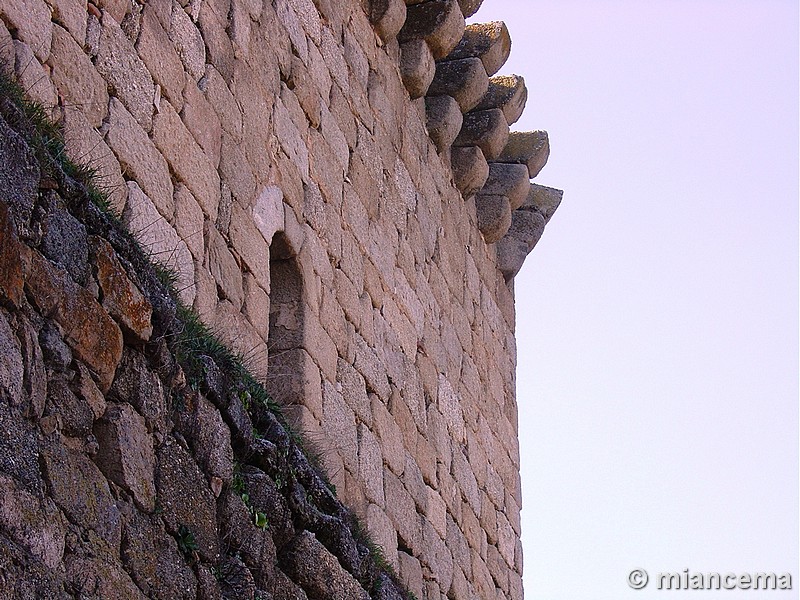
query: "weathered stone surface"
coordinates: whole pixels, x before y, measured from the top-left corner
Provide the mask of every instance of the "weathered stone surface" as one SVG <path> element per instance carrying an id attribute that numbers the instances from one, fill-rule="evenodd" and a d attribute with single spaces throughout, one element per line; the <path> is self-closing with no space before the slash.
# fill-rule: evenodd
<path id="1" fill-rule="evenodd" d="M 400 69 L 402 80 L 412 99 L 425 96 L 435 74 L 436 65 L 430 49 L 425 41 L 421 39 L 412 39 L 402 44 L 400 48 L 401 52 Z"/>
<path id="2" fill-rule="evenodd" d="M 256 431 L 244 402 L 248 397 L 243 394 L 228 394 L 225 400 L 220 400 L 225 396 L 215 392 L 216 396 L 209 394 L 212 400 L 224 404 L 221 408 L 225 423 L 229 426 L 234 447 L 238 450 L 245 449 L 249 452 L 256 444 L 255 435 Z M 209 360 L 203 360 L 206 372 L 213 372 L 213 362 Z"/>
<path id="3" fill-rule="evenodd" d="M 508 125 L 515 123 L 520 117 L 525 107 L 528 94 L 523 77 L 516 75 L 509 76 L 495 76 L 490 78 L 487 92 L 475 108 L 475 110 L 486 110 L 494 108 L 502 109 Z"/>
<path id="4" fill-rule="evenodd" d="M 426 124 L 430 137 L 439 152 L 443 151 L 451 146 L 461 130 L 463 119 L 462 112 L 456 100 L 446 94 L 439 96 L 429 96 L 425 97 L 426 113 Z"/>
<path id="5" fill-rule="evenodd" d="M 222 181 L 230 190 L 234 198 L 242 205 L 248 206 L 256 195 L 256 180 L 247 160 L 245 150 L 235 136 L 222 132 L 219 171 Z"/>
<path id="6" fill-rule="evenodd" d="M 218 569 L 220 580 L 220 586 L 223 598 L 235 598 L 245 600 L 255 600 L 256 586 L 253 576 L 241 559 L 236 556 L 226 555 L 220 563 Z"/>
<path id="7" fill-rule="evenodd" d="M 231 491 L 223 493 L 219 500 L 217 514 L 220 524 L 220 533 L 222 537 L 231 548 L 235 548 L 247 566 L 256 571 L 256 583 L 263 584 L 274 578 L 274 565 L 276 561 L 276 549 L 272 537 L 274 535 L 273 524 L 279 522 L 273 512 L 263 512 L 268 520 L 268 528 L 260 528 L 255 525 L 253 516 L 241 497 Z M 264 511 L 264 507 L 259 506 L 257 510 Z"/>
<path id="8" fill-rule="evenodd" d="M 207 55 L 208 61 L 214 68 L 221 75 L 229 82 L 233 74 L 235 59 L 233 45 L 226 29 L 228 24 L 227 14 L 219 15 L 218 10 L 227 11 L 227 7 L 215 7 L 215 3 L 203 2 L 200 7 L 198 26 L 206 43 L 208 51 Z"/>
<path id="9" fill-rule="evenodd" d="M 213 318 L 210 322 L 212 329 L 218 331 L 220 340 L 236 354 L 242 357 L 249 372 L 261 382 L 266 377 L 268 366 L 267 348 L 262 339 L 241 312 L 241 308 L 237 310 L 229 300 L 221 300 L 218 305 Z"/>
<path id="10" fill-rule="evenodd" d="M 507 282 L 518 273 L 522 266 L 528 254 L 528 245 L 523 241 L 516 237 L 507 235 L 496 242 L 497 267 L 501 272 Z"/>
<path id="11" fill-rule="evenodd" d="M 98 50 L 95 60 L 95 67 L 107 82 L 111 91 L 117 96 L 139 125 L 147 132 L 151 130 L 155 89 L 152 78 L 130 41 L 114 19 L 107 12 L 102 19 Z"/>
<path id="12" fill-rule="evenodd" d="M 272 131 L 286 154 L 304 176 L 308 171 L 308 151 L 298 130 L 298 125 L 305 132 L 306 120 L 295 98 L 295 115 L 290 114 L 280 97 L 282 85 L 262 85 L 263 80 L 248 66 L 238 63 L 231 89 L 242 112 L 242 128 L 241 153 L 246 157 L 245 168 L 250 168 L 258 185 L 272 180 L 267 175 L 274 167 L 273 153 L 279 148 L 270 133 Z M 238 198 L 243 205 L 249 206 L 251 195 Z M 329 78 L 326 70 L 322 73 Z M 274 82 L 278 82 L 277 73 Z M 265 153 L 265 148 L 271 149 Z M 297 121 L 293 122 L 293 116 Z"/>
<path id="13" fill-rule="evenodd" d="M 273 580 L 268 586 L 268 590 L 273 596 L 274 600 L 308 600 L 308 597 L 303 590 L 294 583 L 284 572 L 276 568 Z"/>
<path id="14" fill-rule="evenodd" d="M 85 43 L 84 47 L 88 54 L 94 59 L 97 55 L 99 51 L 100 39 L 102 27 L 100 21 L 101 15 L 96 12 L 92 12 L 87 15 L 85 35 Z M 87 1 L 87 9 L 90 6 Z"/>
<path id="15" fill-rule="evenodd" d="M 71 389 L 82 399 L 92 412 L 95 419 L 100 418 L 105 412 L 107 404 L 105 398 L 93 380 L 87 368 L 81 362 L 76 362 L 75 366 L 78 372 L 77 376 L 71 381 Z"/>
<path id="16" fill-rule="evenodd" d="M 7 202 L 18 231 L 26 231 L 37 195 L 40 177 L 39 167 L 31 150 L 19 134 L 8 126 L 4 119 L 0 116 L 0 195 L 5 206 Z"/>
<path id="17" fill-rule="evenodd" d="M 530 193 L 521 208 L 527 210 L 534 210 L 544 217 L 545 222 L 549 221 L 560 204 L 563 196 L 563 191 L 537 184 L 531 184 Z"/>
<path id="18" fill-rule="evenodd" d="M 508 140 L 509 134 L 509 128 L 503 113 L 499 108 L 480 111 L 473 111 L 464 115 L 463 125 L 459 135 L 454 142 L 454 146 L 478 146 L 482 151 L 487 161 L 495 160 L 500 155 Z"/>
<path id="19" fill-rule="evenodd" d="M 173 189 L 167 162 L 144 131 L 118 99 L 112 98 L 109 105 L 109 122 L 110 126 L 106 135 L 106 141 L 116 156 L 122 169 L 134 178 L 144 192 L 153 202 L 162 216 L 170 219 L 174 212 Z"/>
<path id="20" fill-rule="evenodd" d="M 203 560 L 213 562 L 217 560 L 220 552 L 218 535 L 216 529 L 216 502 L 205 478 L 189 454 L 178 443 L 166 443 L 157 449 L 156 489 L 158 505 L 163 509 L 162 517 L 172 535 L 177 535 L 185 528 L 193 537 L 197 545 L 197 551 Z"/>
<path id="21" fill-rule="evenodd" d="M 464 147 L 452 147 L 451 152 L 451 165 L 456 186 L 465 198 L 470 198 L 484 186 L 489 174 L 489 166 L 480 148 L 476 146 L 468 146 Z"/>
<path id="22" fill-rule="evenodd" d="M 37 556 L 25 547 L 23 543 L 15 543 L 11 538 L 11 534 L 0 534 L 0 570 L 3 574 L 3 590 L 9 598 L 28 598 L 32 599 L 45 598 L 61 599 L 65 600 L 69 598 L 64 589 L 64 576 L 56 569 L 49 567 Z"/>
<path id="23" fill-rule="evenodd" d="M 200 32 L 180 4 L 174 2 L 169 27 L 169 36 L 173 42 L 176 50 L 183 63 L 186 70 L 196 82 L 204 75 L 206 58 L 205 53 L 205 44 Z"/>
<path id="24" fill-rule="evenodd" d="M 15 61 L 15 54 L 13 42 L 13 39 L 5 24 L 0 19 L 0 60 L 2 60 L 5 65 L 13 65 Z"/>
<path id="25" fill-rule="evenodd" d="M 155 461 L 151 438 L 148 434 L 144 418 L 129 404 L 110 404 L 101 419 L 95 424 L 94 432 L 99 444 L 99 449 L 95 460 L 105 475 L 110 479 L 131 493 L 137 505 L 146 512 L 152 512 L 155 505 L 154 469 Z"/>
<path id="26" fill-rule="evenodd" d="M 374 504 L 368 505 L 366 521 L 367 527 L 374 541 L 382 550 L 385 558 L 393 568 L 398 569 L 397 534 L 391 521 L 383 509 Z"/>
<path id="27" fill-rule="evenodd" d="M 452 582 L 454 564 L 452 556 L 444 542 L 429 522 L 425 521 L 423 524 L 423 546 L 420 553 L 422 561 L 428 564 L 434 580 L 438 583 L 441 590 L 449 590 Z"/>
<path id="28" fill-rule="evenodd" d="M 525 165 L 489 162 L 489 176 L 480 193 L 490 195 L 505 195 L 509 200 L 512 210 L 519 208 L 527 198 L 530 190 L 528 171 Z"/>
<path id="29" fill-rule="evenodd" d="M 485 195 L 478 193 L 475 198 L 475 202 L 477 211 L 478 225 L 486 243 L 493 243 L 499 240 L 508 230 L 511 224 L 511 208 L 508 198 L 504 196 L 490 195 Z"/>
<path id="30" fill-rule="evenodd" d="M 53 10 L 42 0 L 0 0 L 0 10 L 3 14 L 10 27 L 16 30 L 16 37 L 26 43 L 33 49 L 37 59 L 42 62 L 46 61 L 50 53 L 52 30 L 51 18 Z"/>
<path id="31" fill-rule="evenodd" d="M 497 21 L 496 22 L 472 24 L 466 26 L 463 36 L 458 44 L 447 57 L 448 60 L 455 60 L 470 57 L 478 57 L 483 62 L 486 72 L 490 76 L 494 75 L 501 68 L 508 58 L 511 48 L 511 38 L 505 23 Z"/>
<path id="32" fill-rule="evenodd" d="M 371 405 L 371 409 L 375 432 L 380 441 L 380 444 L 386 464 L 397 476 L 401 476 L 405 466 L 405 449 L 403 443 L 403 435 L 399 425 L 383 403 L 373 395 Z"/>
<path id="33" fill-rule="evenodd" d="M 335 387 L 326 381 L 323 381 L 323 417 L 322 422 L 329 441 L 329 446 L 326 450 L 338 453 L 345 466 L 352 472 L 358 472 L 358 448 L 357 427 L 354 412 L 347 404 L 341 394 Z"/>
<path id="34" fill-rule="evenodd" d="M 144 7 L 141 22 L 141 30 L 136 45 L 136 50 L 156 83 L 161 86 L 161 92 L 179 111 L 183 101 L 182 96 L 186 78 L 184 72 L 183 64 L 159 17 L 157 6 L 151 4 Z"/>
<path id="35" fill-rule="evenodd" d="M 221 585 L 217 577 L 218 572 L 202 564 L 197 564 L 195 568 L 195 573 L 197 580 L 197 598 L 204 600 L 223 600 Z"/>
<path id="36" fill-rule="evenodd" d="M 38 333 L 31 323 L 24 317 L 17 315 L 16 326 L 17 337 L 20 343 L 20 348 L 24 369 L 22 393 L 14 402 L 12 398 L 12 405 L 19 402 L 28 418 L 39 418 L 43 413 L 47 387 L 47 374 L 45 370 L 42 350 L 38 342 Z"/>
<path id="37" fill-rule="evenodd" d="M 41 220 L 42 236 L 39 248 L 42 253 L 53 262 L 66 270 L 74 281 L 81 285 L 85 285 L 89 275 L 88 250 L 87 235 L 85 226 L 68 212 L 58 196 L 49 192 L 43 203 L 45 212 Z"/>
<path id="38" fill-rule="evenodd" d="M 52 7 L 52 12 L 53 16 L 72 36 L 79 46 L 83 46 L 86 37 L 87 19 L 87 11 L 86 0 L 80 0 L 76 2 L 71 0 L 48 0 L 48 4 Z"/>
<path id="39" fill-rule="evenodd" d="M 233 475 L 233 465 L 234 457 L 231 445 L 231 435 L 218 410 L 202 395 L 196 394 L 178 415 L 177 420 L 179 429 L 192 448 L 194 457 L 200 466 L 209 478 L 218 477 L 224 483 L 229 483 Z"/>
<path id="40" fill-rule="evenodd" d="M 44 417 L 51 417 L 57 420 L 59 430 L 72 437 L 86 438 L 91 432 L 94 418 L 94 414 L 87 403 L 72 392 L 65 380 L 59 377 L 50 377 L 47 388 L 47 396 L 44 413 Z"/>
<path id="41" fill-rule="evenodd" d="M 513 132 L 509 135 L 507 143 L 497 158 L 498 162 L 516 163 L 523 164 L 528 168 L 530 179 L 535 178 L 547 162 L 550 150 L 547 132 L 543 131 L 535 131 L 533 132 Z"/>
<path id="42" fill-rule="evenodd" d="M 184 240 L 189 250 L 195 259 L 202 261 L 204 254 L 204 215 L 199 205 L 187 187 L 179 183 L 175 188 L 174 200 L 175 204 L 175 228 L 180 238 Z"/>
<path id="43" fill-rule="evenodd" d="M 289 504 L 279 490 L 274 480 L 265 473 L 254 467 L 247 467 L 242 475 L 252 506 L 267 515 L 270 520 L 270 527 L 274 533 L 273 540 L 280 551 L 294 536 L 295 531 Z"/>
<path id="44" fill-rule="evenodd" d="M 64 106 L 62 112 L 64 137 L 67 155 L 73 162 L 90 166 L 95 172 L 93 183 L 107 195 L 111 209 L 117 214 L 121 214 L 127 199 L 127 191 L 122 174 L 122 167 L 112 151 L 106 143 L 100 133 L 92 126 L 78 107 Z"/>
<path id="45" fill-rule="evenodd" d="M 100 126 L 107 113 L 108 107 L 108 96 L 106 83 L 94 67 L 89 58 L 66 30 L 54 24 L 51 50 L 53 66 L 51 74 L 52 79 L 61 94 L 69 104 L 79 107 L 90 123 L 94 128 Z"/>
<path id="46" fill-rule="evenodd" d="M 359 337 L 356 341 L 355 357 L 354 366 L 363 376 L 368 386 L 368 391 L 372 391 L 385 401 L 390 396 L 390 388 L 386 371 L 379 359 L 375 351 L 371 348 Z"/>
<path id="47" fill-rule="evenodd" d="M 148 341 L 152 333 L 152 325 L 151 321 L 152 307 L 150 303 L 128 277 L 109 243 L 95 235 L 90 240 L 95 276 L 102 292 L 102 305 L 119 324 L 127 341 L 135 343 L 142 343 Z"/>
<path id="48" fill-rule="evenodd" d="M 0 310 L 0 396 L 16 405 L 22 394 L 24 367 L 19 342 L 4 314 Z"/>
<path id="49" fill-rule="evenodd" d="M 399 584 L 398 584 L 385 573 L 381 573 L 379 577 L 377 600 L 403 600 L 408 597 L 406 590 Z"/>
<path id="50" fill-rule="evenodd" d="M 293 56 L 290 78 L 286 83 L 288 89 L 293 91 L 309 122 L 312 127 L 319 127 L 321 122 L 323 101 L 313 76 L 298 57 Z"/>
<path id="51" fill-rule="evenodd" d="M 42 325 L 39 332 L 38 338 L 43 354 L 44 358 L 47 362 L 47 367 L 54 372 L 60 373 L 64 373 L 68 371 L 73 359 L 73 355 L 68 345 L 64 342 L 61 330 L 57 323 L 47 319 Z"/>
<path id="52" fill-rule="evenodd" d="M 387 42 L 396 36 L 400 31 L 406 19 L 406 6 L 403 0 L 367 0 L 367 14 L 378 36 L 385 42 Z"/>
<path id="53" fill-rule="evenodd" d="M 516 240 L 524 244 L 526 254 L 530 253 L 544 232 L 544 228 L 547 222 L 542 215 L 535 211 L 531 210 L 515 210 L 511 217 L 511 226 L 503 239 L 507 238 Z"/>
<path id="54" fill-rule="evenodd" d="M 240 268 L 225 241 L 210 221 L 206 221 L 205 227 L 206 251 L 205 265 L 214 277 L 222 298 L 230 300 L 237 310 L 241 308 L 243 301 L 243 286 Z"/>
<path id="55" fill-rule="evenodd" d="M 273 116 L 275 127 L 275 134 L 285 154 L 299 170 L 301 177 L 308 177 L 309 159 L 309 151 L 303 134 L 294 121 L 282 97 L 275 101 Z"/>
<path id="56" fill-rule="evenodd" d="M 4 202 L 0 202 L 0 239 L 4 240 L 0 248 L 0 297 L 5 299 L 15 306 L 19 306 L 23 297 L 24 277 L 24 267 L 29 259 L 28 247 L 21 243 L 17 235 L 17 231 L 7 206 Z"/>
<path id="57" fill-rule="evenodd" d="M 464 16 L 456 0 L 432 0 L 423 3 L 407 6 L 407 15 L 405 23 L 398 35 L 398 40 L 402 43 L 415 39 L 424 39 L 430 48 L 433 55 L 436 60 L 444 58 L 455 48 L 464 33 L 465 25 Z"/>
<path id="58" fill-rule="evenodd" d="M 162 100 L 160 109 L 153 122 L 153 141 L 163 154 L 178 177 L 187 185 L 207 216 L 212 222 L 216 220 L 220 194 L 220 180 L 215 166 L 195 140 L 171 105 Z"/>
<path id="59" fill-rule="evenodd" d="M 26 282 L 26 286 L 44 314 L 56 320 L 62 328 L 69 344 L 76 353 L 94 372 L 97 377 L 101 390 L 108 391 L 122 353 L 122 335 L 120 329 L 108 314 L 86 290 L 74 283 L 64 271 L 54 266 L 37 252 L 33 252 L 30 272 Z"/>
<path id="60" fill-rule="evenodd" d="M 138 37 L 141 30 L 141 18 L 143 7 L 137 4 L 129 5 L 130 11 L 125 14 L 120 24 L 121 27 L 130 40 L 135 42 Z"/>
<path id="61" fill-rule="evenodd" d="M 5 435 L 0 439 L 0 472 L 13 477 L 19 486 L 38 497 L 43 497 L 44 487 L 38 462 L 38 442 L 37 429 L 30 421 L 25 418 L 19 409 L 4 403 L 0 405 L 0 426 Z"/>
<path id="62" fill-rule="evenodd" d="M 217 217 L 215 224 L 220 233 L 226 236 L 230 236 L 230 228 L 234 199 L 233 195 L 227 184 L 223 180 L 220 190 L 220 198 Z"/>
<path id="63" fill-rule="evenodd" d="M 482 62 L 477 58 L 465 58 L 458 60 L 444 61 L 437 63 L 434 78 L 428 90 L 428 96 L 435 96 L 445 94 L 451 96 L 457 101 L 462 113 L 472 110 L 484 96 L 488 88 L 489 80 Z"/>
<path id="64" fill-rule="evenodd" d="M 193 302 L 195 293 L 193 258 L 184 241 L 178 237 L 177 233 L 159 213 L 151 199 L 145 195 L 135 182 L 128 182 L 128 199 L 122 219 L 128 229 L 137 237 L 143 248 L 149 252 L 153 259 L 172 270 L 178 276 L 175 285 L 182 300 L 189 306 Z"/>
<path id="65" fill-rule="evenodd" d="M 497 512 L 498 526 L 498 536 L 497 547 L 501 556 L 505 559 L 506 563 L 510 564 L 514 564 L 514 556 L 516 541 L 518 538 L 508 520 L 502 512 Z"/>
<path id="66" fill-rule="evenodd" d="M 358 434 L 358 449 L 359 476 L 365 483 L 364 489 L 367 499 L 381 507 L 385 505 L 383 478 L 383 459 L 380 446 L 374 435 L 367 426 L 359 423 Z"/>
<path id="67" fill-rule="evenodd" d="M 97 7 L 106 11 L 118 23 L 122 23 L 124 19 L 128 7 L 128 3 L 124 0 L 97 0 Z"/>
<path id="68" fill-rule="evenodd" d="M 504 238 L 513 238 L 523 243 L 526 250 L 526 254 L 530 252 L 539 240 L 544 230 L 546 223 L 545 218 L 539 213 L 533 210 L 527 210 L 521 209 L 515 210 L 512 214 L 512 224 L 508 232 Z"/>
<path id="69" fill-rule="evenodd" d="M 283 569 L 312 597 L 321 600 L 368 600 L 369 596 L 349 573 L 343 569 L 338 561 L 317 539 L 313 534 L 307 531 L 302 531 L 292 542 L 282 558 Z"/>
<path id="70" fill-rule="evenodd" d="M 423 598 L 423 575 L 421 566 L 418 560 L 405 552 L 398 552 L 400 568 L 399 573 L 402 581 L 405 586 L 410 592 L 414 593 L 417 598 Z"/>
<path id="71" fill-rule="evenodd" d="M 469 17 L 475 14 L 478 10 L 483 2 L 483 0 L 459 0 L 459 4 L 463 13 L 465 17 Z"/>
<path id="72" fill-rule="evenodd" d="M 13 44 L 15 52 L 14 73 L 18 82 L 26 92 L 27 96 L 42 107 L 45 115 L 49 118 L 55 119 L 58 115 L 57 106 L 59 102 L 58 92 L 52 82 L 48 69 L 37 60 L 32 49 L 26 44 L 14 39 Z"/>
<path id="73" fill-rule="evenodd" d="M 50 569 L 57 569 L 64 555 L 66 522 L 63 516 L 50 499 L 41 499 L 20 487 L 12 477 L 0 472 L 0 530 L 42 562 Z"/>
<path id="74" fill-rule="evenodd" d="M 113 384 L 109 392 L 109 397 L 121 403 L 130 403 L 144 417 L 149 430 L 161 431 L 166 428 L 166 401 L 164 387 L 159 377 L 150 369 L 146 357 L 140 352 L 126 347 L 122 357 Z"/>
<path id="75" fill-rule="evenodd" d="M 304 405 L 321 417 L 322 411 L 321 382 L 319 369 L 309 354 L 301 348 L 272 352 L 269 358 L 269 366 L 267 382 L 267 388 L 274 399 L 283 406 Z"/>
<path id="76" fill-rule="evenodd" d="M 270 275 L 269 276 L 270 251 L 268 243 L 264 240 L 255 224 L 252 216 L 238 205 L 232 205 L 229 233 L 229 239 L 232 247 L 245 267 L 261 285 L 269 287 Z M 261 316 L 266 324 L 266 314 Z"/>
<path id="77" fill-rule="evenodd" d="M 69 519 L 87 530 L 94 530 L 114 551 L 118 551 L 121 538 L 121 515 L 102 473 L 85 455 L 65 448 L 56 437 L 47 439 L 41 448 L 41 460 L 45 479 L 51 496 Z M 86 498 L 92 498 L 91 502 L 87 502 Z"/>
<path id="78" fill-rule="evenodd" d="M 416 549 L 421 541 L 420 519 L 413 499 L 398 477 L 392 473 L 384 471 L 385 496 L 391 498 L 391 502 L 387 503 L 386 512 L 394 525 L 399 537 L 403 540 L 405 547 Z"/>
<path id="79" fill-rule="evenodd" d="M 123 563 L 137 585 L 149 598 L 168 600 L 180 598 L 195 598 L 197 585 L 194 575 L 180 554 L 176 541 L 164 531 L 163 525 L 157 517 L 143 515 L 133 510 L 124 527 L 121 551 Z"/>
<path id="80" fill-rule="evenodd" d="M 220 121 L 215 111 L 205 98 L 196 81 L 191 78 L 186 78 L 186 82 L 183 92 L 183 107 L 180 113 L 181 119 L 196 141 L 208 157 L 215 168 L 219 166 L 221 147 L 221 135 L 222 129 Z"/>
<path id="81" fill-rule="evenodd" d="M 146 598 L 117 561 L 112 562 L 105 554 L 102 542 L 95 538 L 91 549 L 75 554 L 67 554 L 64 562 L 65 570 L 66 588 L 74 590 L 80 597 L 103 598 L 124 598 L 132 600 L 146 600 Z"/>
<path id="82" fill-rule="evenodd" d="M 266 343 L 268 341 L 269 333 L 269 310 L 270 300 L 269 296 L 256 278 L 252 274 L 246 273 L 243 278 L 244 300 L 243 312 L 250 323 Z"/>

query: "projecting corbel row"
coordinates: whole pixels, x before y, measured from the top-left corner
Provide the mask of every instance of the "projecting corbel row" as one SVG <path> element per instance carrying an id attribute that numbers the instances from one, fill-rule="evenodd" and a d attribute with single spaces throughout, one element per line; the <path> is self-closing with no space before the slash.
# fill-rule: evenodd
<path id="1" fill-rule="evenodd" d="M 530 183 L 544 166 L 549 155 L 549 142 L 546 132 L 510 132 L 510 126 L 520 118 L 528 98 L 524 80 L 521 76 L 495 76 L 510 55 L 511 39 L 504 22 L 495 22 L 466 25 L 465 18 L 477 12 L 483 0 L 364 0 L 366 10 L 378 35 L 386 42 L 396 36 L 400 46 L 400 71 L 403 82 L 412 98 L 425 98 L 427 126 L 430 137 L 440 155 L 450 158 L 454 183 L 466 200 L 474 197 L 480 231 L 487 243 L 496 244 L 499 268 L 508 282 L 517 273 L 525 257 L 541 236 L 541 231 L 560 201 L 562 192 Z"/>

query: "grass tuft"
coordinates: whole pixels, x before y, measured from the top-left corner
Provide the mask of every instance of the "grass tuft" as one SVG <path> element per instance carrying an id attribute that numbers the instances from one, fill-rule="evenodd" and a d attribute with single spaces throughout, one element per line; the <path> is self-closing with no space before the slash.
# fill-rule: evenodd
<path id="1" fill-rule="evenodd" d="M 51 119 L 46 109 L 40 104 L 29 99 L 24 89 L 7 67 L 0 66 L 0 98 L 6 99 L 0 105 L 3 116 L 24 138 L 33 151 L 43 171 L 43 175 L 52 177 L 59 168 L 66 175 L 83 186 L 92 202 L 115 221 L 119 222 L 119 216 L 112 209 L 108 194 L 102 190 L 96 170 L 89 166 L 76 163 L 67 156 L 62 127 Z"/>

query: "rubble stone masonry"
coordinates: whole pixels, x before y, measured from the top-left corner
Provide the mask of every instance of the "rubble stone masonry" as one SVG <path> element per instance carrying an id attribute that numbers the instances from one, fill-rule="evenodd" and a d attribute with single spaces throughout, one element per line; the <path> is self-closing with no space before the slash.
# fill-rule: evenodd
<path id="1" fill-rule="evenodd" d="M 70 158 L 93 166 L 123 222 L 155 259 L 175 270 L 181 299 L 245 360 L 295 425 L 318 449 L 339 498 L 360 516 L 407 588 L 420 600 L 522 599 L 520 460 L 515 392 L 514 277 L 561 200 L 561 192 L 530 183 L 547 160 L 549 145 L 545 132 L 511 133 L 508 126 L 520 117 L 527 93 L 521 76 L 497 76 L 512 43 L 503 23 L 464 25 L 481 1 L 467 0 L 0 0 L 0 55 L 29 94 L 62 123 Z M 125 323 L 110 294 L 101 295 L 104 317 L 85 315 L 113 333 L 111 345 L 89 337 L 67 340 L 104 394 L 113 385 L 123 342 L 151 335 L 135 323 Z M 94 406 L 103 440 L 164 428 L 150 422 L 146 407 L 124 404 L 112 410 Z M 154 480 L 127 473 L 125 455 L 99 460 L 111 480 L 123 482 L 140 511 L 154 511 Z M 71 521 L 107 523 L 108 535 L 118 535 L 119 508 L 105 487 L 102 505 L 72 507 Z M 162 460 L 158 444 L 132 449 L 177 478 L 203 479 L 197 468 Z M 64 524 L 41 522 L 33 549 L 45 558 L 59 555 L 57 530 Z M 119 270 L 101 238 L 88 245 L 96 277 Z M 91 470 L 98 486 L 108 485 L 92 461 L 77 453 L 70 469 Z M 86 295 L 79 271 L 58 289 Z M 70 298 L 53 295 L 50 313 L 65 310 Z M 317 543 L 313 536 L 294 540 L 298 554 Z M 14 482 L 18 501 L 37 494 Z M 149 516 L 134 526 L 150 531 Z M 48 272 L 49 262 L 45 261 L 31 272 Z M 178 591 L 178 580 L 161 584 Z M 98 300 L 83 302 L 99 312 Z"/>

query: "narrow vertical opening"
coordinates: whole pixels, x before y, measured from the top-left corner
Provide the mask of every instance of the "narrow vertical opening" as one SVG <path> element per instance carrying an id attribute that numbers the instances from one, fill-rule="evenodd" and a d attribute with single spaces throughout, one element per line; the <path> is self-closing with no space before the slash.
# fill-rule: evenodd
<path id="1" fill-rule="evenodd" d="M 270 303 L 268 345 L 269 361 L 267 377 L 267 383 L 270 394 L 276 401 L 285 406 L 302 404 L 304 395 L 303 358 L 304 320 L 303 281 L 297 260 L 296 253 L 282 231 L 274 235 L 270 245 Z"/>

